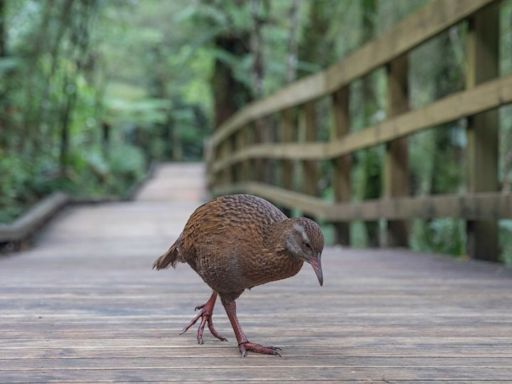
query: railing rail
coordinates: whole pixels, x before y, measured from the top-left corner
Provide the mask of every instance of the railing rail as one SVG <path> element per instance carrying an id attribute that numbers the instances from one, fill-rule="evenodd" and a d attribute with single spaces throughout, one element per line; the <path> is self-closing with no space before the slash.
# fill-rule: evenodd
<path id="1" fill-rule="evenodd" d="M 269 97 L 250 104 L 217 129 L 209 143 L 207 154 L 209 184 L 214 193 L 248 192 L 263 196 L 285 207 L 298 209 L 306 213 L 335 223 L 338 241 L 348 243 L 348 222 L 357 219 L 369 220 L 381 218 L 387 219 L 388 244 L 406 247 L 408 240 L 408 220 L 414 218 L 456 217 L 468 221 L 468 251 L 474 258 L 497 259 L 497 220 L 512 217 L 512 196 L 498 192 L 497 157 L 497 108 L 512 102 L 512 76 L 499 77 L 498 64 L 499 18 L 500 0 L 432 0 L 426 7 L 401 22 L 393 29 L 365 45 L 346 58 L 325 70 L 291 84 Z M 467 135 L 468 182 L 466 194 L 416 197 L 409 196 L 407 149 L 407 136 L 431 127 L 462 118 L 467 118 Z M 410 51 L 451 27 L 464 21 L 468 21 L 466 89 L 438 100 L 422 108 L 410 110 L 408 90 L 408 55 Z M 388 86 L 387 120 L 357 132 L 349 133 L 349 84 L 380 67 L 386 67 Z M 351 153 L 380 144 L 387 145 L 383 167 L 384 189 L 382 199 L 351 203 L 350 182 Z M 316 141 L 315 106 L 319 99 L 330 97 L 333 121 L 328 142 Z M 330 175 L 334 192 L 334 201 L 323 200 L 318 193 L 318 161 L 330 161 Z M 268 120 L 276 116 L 280 119 L 277 134 L 268 134 Z M 294 187 L 293 172 L 298 163 L 302 169 L 301 185 Z M 269 183 L 268 169 L 279 164 L 278 180 Z"/>

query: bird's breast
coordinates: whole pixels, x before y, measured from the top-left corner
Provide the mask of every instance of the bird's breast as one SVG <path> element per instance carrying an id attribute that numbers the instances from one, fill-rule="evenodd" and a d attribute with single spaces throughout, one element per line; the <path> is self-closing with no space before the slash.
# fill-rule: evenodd
<path id="1" fill-rule="evenodd" d="M 298 273 L 303 265 L 302 261 L 286 255 L 274 254 L 266 254 L 265 253 L 249 258 L 246 262 L 242 263 L 242 273 L 245 279 L 247 286 L 247 288 L 291 277 Z"/>

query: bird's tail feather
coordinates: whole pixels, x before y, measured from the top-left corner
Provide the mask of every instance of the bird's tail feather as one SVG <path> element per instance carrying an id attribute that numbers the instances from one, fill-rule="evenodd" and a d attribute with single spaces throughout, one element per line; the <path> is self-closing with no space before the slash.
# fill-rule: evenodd
<path id="1" fill-rule="evenodd" d="M 181 235 L 176 242 L 170 247 L 168 251 L 158 258 L 153 264 L 153 268 L 158 270 L 170 267 L 171 266 L 174 268 L 177 262 L 180 261 L 179 256 L 179 251 L 178 246 L 181 239 Z"/>

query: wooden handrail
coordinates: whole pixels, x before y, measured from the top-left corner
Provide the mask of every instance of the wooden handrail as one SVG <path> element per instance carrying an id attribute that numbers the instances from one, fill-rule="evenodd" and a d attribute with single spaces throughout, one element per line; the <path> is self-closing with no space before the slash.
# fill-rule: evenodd
<path id="1" fill-rule="evenodd" d="M 421 10 L 401 22 L 394 28 L 377 39 L 369 42 L 353 53 L 325 70 L 297 81 L 282 89 L 270 97 L 254 102 L 236 114 L 224 124 L 218 128 L 210 140 L 211 145 L 215 146 L 242 127 L 250 122 L 271 114 L 327 95 L 358 78 L 363 76 L 378 67 L 405 53 L 457 23 L 478 10 L 496 0 L 434 0 Z"/>
<path id="2" fill-rule="evenodd" d="M 260 195 L 283 207 L 294 209 L 333 223 L 338 241 L 347 245 L 350 237 L 347 221 L 387 219 L 387 244 L 408 246 L 408 219 L 452 217 L 467 220 L 468 253 L 474 257 L 496 261 L 498 257 L 498 235 L 497 219 L 512 218 L 512 194 L 499 194 L 498 189 L 497 154 L 498 150 L 497 107 L 512 103 L 512 75 L 499 78 L 498 68 L 499 0 L 432 0 L 423 9 L 405 19 L 392 29 L 327 69 L 293 83 L 271 96 L 248 105 L 216 130 L 208 143 L 208 184 L 214 194 L 244 192 Z M 409 176 L 406 136 L 462 118 L 466 119 L 468 179 L 462 195 L 457 194 L 437 196 L 409 196 Z M 466 88 L 415 110 L 410 110 L 408 87 L 408 52 L 462 21 L 468 21 Z M 349 84 L 380 67 L 386 68 L 388 91 L 387 120 L 356 132 L 349 132 Z M 352 202 L 350 177 L 351 155 L 356 151 L 385 143 L 382 174 L 384 182 L 382 197 L 376 200 Z M 328 141 L 316 141 L 316 105 L 321 98 L 331 98 L 332 124 Z M 318 190 L 320 177 L 319 166 L 320 160 L 333 189 L 333 201 L 327 201 Z M 277 134 L 266 135 L 270 119 L 280 122 Z M 302 177 L 294 181 L 294 169 L 299 165 Z"/>
<path id="3" fill-rule="evenodd" d="M 353 220 L 396 219 L 406 219 L 421 218 L 425 219 L 449 217 L 476 220 L 512 219 L 512 194 L 503 194 L 499 192 L 467 194 L 451 194 L 397 198 L 388 198 L 358 202 L 335 203 L 319 198 L 262 183 L 250 182 L 231 185 L 214 190 L 214 194 L 228 194 L 241 192 L 255 194 L 275 202 L 281 206 L 298 209 L 305 213 L 330 222 L 345 221 L 348 216 Z"/>
<path id="4" fill-rule="evenodd" d="M 347 135 L 341 139 L 328 142 L 282 143 L 269 143 L 252 145 L 233 153 L 226 159 L 216 161 L 213 165 L 213 171 L 218 172 L 241 161 L 253 158 L 263 158 L 309 160 L 325 160 L 348 154 L 361 149 L 388 142 L 433 126 L 456 120 L 460 118 L 493 109 L 505 104 L 512 103 L 512 75 L 490 81 L 476 87 L 450 95 L 423 108 L 409 112 L 375 125 Z"/>
<path id="5" fill-rule="evenodd" d="M 20 241 L 30 236 L 38 228 L 44 224 L 51 217 L 64 206 L 69 203 L 70 199 L 67 194 L 60 192 L 55 192 L 42 200 L 23 215 L 10 224 L 0 224 L 0 242 L 11 242 Z"/>

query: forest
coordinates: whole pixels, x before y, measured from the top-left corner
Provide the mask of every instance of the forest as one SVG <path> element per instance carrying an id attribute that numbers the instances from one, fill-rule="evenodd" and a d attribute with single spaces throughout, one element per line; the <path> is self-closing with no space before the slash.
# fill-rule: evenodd
<path id="1" fill-rule="evenodd" d="M 163 161 L 202 161 L 204 142 L 219 125 L 248 103 L 272 94 L 285 85 L 323 69 L 338 61 L 422 7 L 428 0 L 13 0 L 0 0 L 0 223 L 10 222 L 41 198 L 57 190 L 81 197 L 125 196 L 132 185 L 143 178 L 151 163 Z M 464 192 L 466 138 L 464 131 L 466 120 L 461 120 L 411 136 L 409 142 L 412 195 Z M 441 34 L 411 53 L 409 75 L 411 108 L 416 108 L 465 88 L 466 24 L 462 23 Z M 465 239 L 464 221 L 453 219 L 418 220 L 413 221 L 410 243 L 411 249 L 465 256 Z M 350 130 L 356 131 L 385 119 L 385 73 L 377 70 L 350 86 Z M 357 151 L 353 157 L 352 186 L 354 200 L 378 198 L 382 192 L 382 163 L 384 146 Z M 500 189 L 508 193 L 512 185 L 512 106 L 499 109 L 500 138 L 499 163 Z M 500 16 L 500 76 L 512 74 L 512 0 L 504 0 Z M 358 247 L 378 245 L 381 223 L 352 223 L 351 243 Z M 503 261 L 512 265 L 512 220 L 502 220 L 499 225 Z M 332 191 L 327 180 L 321 187 L 326 198 Z M 327 113 L 320 125 L 329 123 Z"/>

